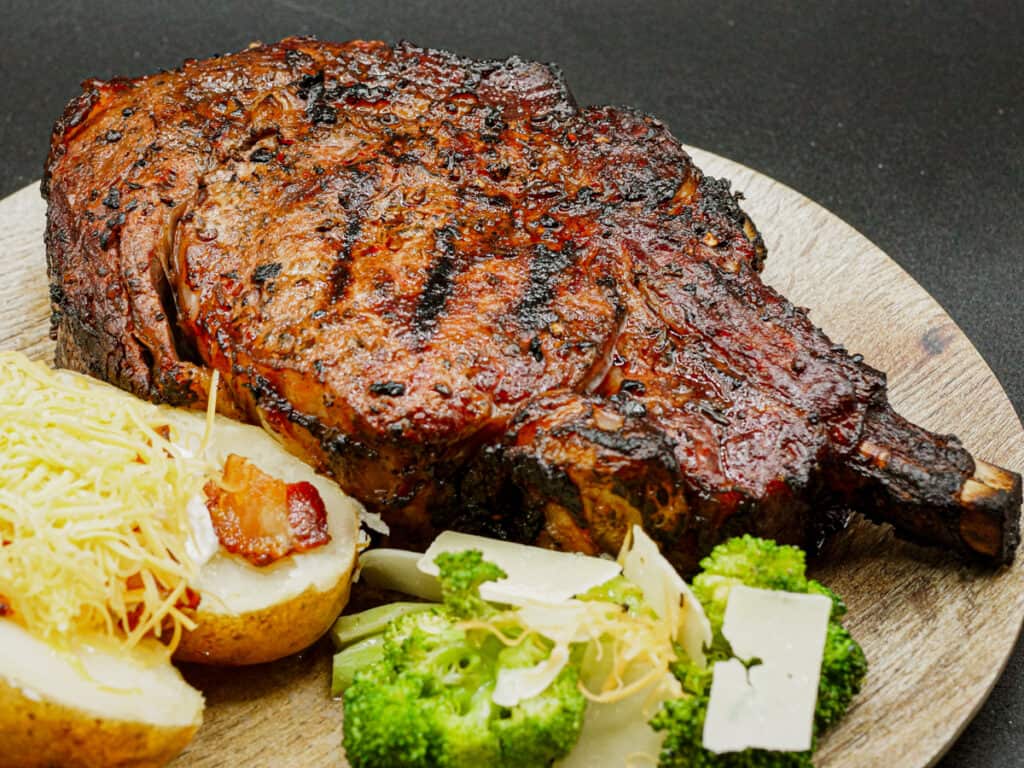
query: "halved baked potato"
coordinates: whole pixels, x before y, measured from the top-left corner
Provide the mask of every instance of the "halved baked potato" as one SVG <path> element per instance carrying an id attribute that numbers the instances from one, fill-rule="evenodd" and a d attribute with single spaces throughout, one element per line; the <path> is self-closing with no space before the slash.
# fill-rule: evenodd
<path id="1" fill-rule="evenodd" d="M 202 722 L 203 695 L 188 685 L 167 659 L 166 650 L 152 640 L 130 651 L 102 636 L 62 651 L 35 637 L 10 619 L 0 619 L 0 742 L 0 764 L 9 768 L 59 767 L 66 768 L 110 768 L 121 766 L 140 768 L 165 765 L 186 746 Z"/>
<path id="2" fill-rule="evenodd" d="M 296 652 L 310 645 L 325 633 L 347 602 L 357 551 L 360 505 L 330 480 L 313 472 L 310 467 L 284 450 L 277 442 L 261 429 L 217 417 L 204 456 L 217 466 L 223 466 L 230 454 L 242 455 L 264 472 L 287 483 L 308 482 L 316 488 L 326 507 L 330 542 L 315 549 L 292 554 L 266 566 L 256 566 L 220 547 L 200 568 L 198 579 L 192 584 L 202 598 L 194 616 L 198 627 L 184 634 L 174 657 L 179 660 L 221 665 L 244 665 L 271 661 Z M 199 442 L 205 428 L 205 420 L 196 413 L 167 409 L 167 414 L 183 435 Z"/>

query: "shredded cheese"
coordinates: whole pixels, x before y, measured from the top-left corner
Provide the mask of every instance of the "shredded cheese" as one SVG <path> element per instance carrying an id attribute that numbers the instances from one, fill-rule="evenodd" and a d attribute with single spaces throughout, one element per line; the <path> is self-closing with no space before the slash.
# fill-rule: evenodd
<path id="1" fill-rule="evenodd" d="M 54 371 L 15 352 L 0 353 L 0 592 L 12 609 L 11 618 L 38 637 L 54 644 L 72 644 L 75 638 L 102 632 L 132 646 L 151 633 L 173 650 L 184 630 L 195 626 L 179 606 L 198 568 L 188 553 L 188 500 L 200 492 L 209 470 L 203 461 L 175 444 L 176 430 L 156 407 L 109 386 L 67 371 Z"/>
<path id="2" fill-rule="evenodd" d="M 215 369 L 211 376 L 209 388 L 209 394 L 207 402 L 205 427 L 201 443 L 200 452 L 201 455 L 206 453 L 212 437 L 213 428 L 216 415 L 216 407 L 219 382 L 219 372 Z"/>
<path id="3" fill-rule="evenodd" d="M 486 619 L 472 619 L 458 623 L 462 629 L 488 632 L 508 646 L 518 645 L 533 633 L 546 638 L 553 643 L 552 657 L 561 662 L 553 666 L 546 661 L 537 666 L 544 669 L 549 682 L 554 679 L 568 660 L 568 651 L 572 643 L 587 643 L 587 655 L 584 661 L 584 678 L 579 681 L 580 692 L 592 702 L 611 703 L 630 697 L 669 673 L 670 664 L 676 660 L 671 627 L 656 616 L 628 614 L 620 605 L 599 601 L 573 601 L 560 604 L 533 604 L 504 611 Z"/>

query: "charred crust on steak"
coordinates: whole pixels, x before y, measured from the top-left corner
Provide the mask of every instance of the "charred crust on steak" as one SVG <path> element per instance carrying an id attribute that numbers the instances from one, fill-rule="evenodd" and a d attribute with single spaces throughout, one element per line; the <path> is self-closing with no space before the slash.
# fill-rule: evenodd
<path id="1" fill-rule="evenodd" d="M 405 394 L 406 390 L 405 386 L 399 382 L 387 381 L 385 382 L 375 382 L 371 384 L 369 388 L 372 394 L 390 397 L 399 397 Z"/>
<path id="2" fill-rule="evenodd" d="M 267 282 L 280 275 L 283 267 L 280 262 L 270 262 L 259 264 L 254 270 L 252 276 L 252 281 L 257 284 L 261 284 Z"/>

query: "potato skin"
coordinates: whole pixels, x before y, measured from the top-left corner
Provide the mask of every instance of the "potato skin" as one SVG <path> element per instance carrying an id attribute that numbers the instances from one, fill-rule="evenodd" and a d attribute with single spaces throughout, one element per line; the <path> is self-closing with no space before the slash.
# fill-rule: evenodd
<path id="1" fill-rule="evenodd" d="M 181 727 L 159 726 L 138 722 L 108 720 L 47 699 L 35 700 L 28 698 L 17 688 L 0 677 L 0 763 L 6 768 L 157 768 L 167 764 L 185 748 L 199 728 L 201 715 L 193 725 Z"/>
<path id="2" fill-rule="evenodd" d="M 311 645 L 327 631 L 348 601 L 351 587 L 351 567 L 330 591 L 322 592 L 312 587 L 288 601 L 259 610 L 235 615 L 198 611 L 195 616 L 198 626 L 192 632 L 185 632 L 174 654 L 174 660 L 222 666 L 240 666 L 270 662 L 300 651 Z"/>

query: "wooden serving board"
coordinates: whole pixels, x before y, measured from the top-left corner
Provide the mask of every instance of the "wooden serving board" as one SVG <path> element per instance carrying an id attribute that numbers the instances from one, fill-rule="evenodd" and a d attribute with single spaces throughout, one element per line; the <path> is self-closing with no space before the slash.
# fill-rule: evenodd
<path id="1" fill-rule="evenodd" d="M 871 664 L 866 685 L 845 720 L 822 741 L 816 762 L 819 767 L 925 766 L 936 762 L 982 704 L 1012 652 L 1024 611 L 1024 555 L 1011 567 L 994 574 L 894 540 L 890 532 L 859 522 L 832 543 L 812 571 L 846 597 L 849 607 L 848 626 L 863 646 Z M 937 303 L 890 258 L 834 215 L 790 189 L 750 169 L 700 150 L 691 150 L 699 166 L 712 175 L 728 177 L 746 196 L 744 207 L 758 225 L 770 249 L 765 279 L 796 303 L 812 308 L 812 317 L 829 335 L 889 374 L 891 399 L 900 413 L 936 431 L 957 433 L 974 455 L 1018 471 L 1024 468 L 1024 431 L 1000 385 L 973 346 Z M 345 765 L 341 750 L 341 705 L 328 696 L 330 651 L 324 642 L 303 654 L 274 664 L 238 670 L 185 669 L 186 677 L 207 694 L 206 722 L 195 740 L 174 765 L 205 768 Z M 52 363 L 52 344 L 47 337 L 49 314 L 42 236 L 45 210 L 35 184 L 0 203 L 0 349 L 19 349 Z"/>

